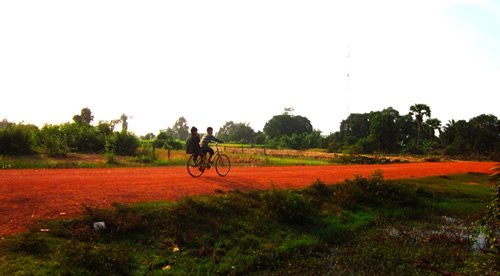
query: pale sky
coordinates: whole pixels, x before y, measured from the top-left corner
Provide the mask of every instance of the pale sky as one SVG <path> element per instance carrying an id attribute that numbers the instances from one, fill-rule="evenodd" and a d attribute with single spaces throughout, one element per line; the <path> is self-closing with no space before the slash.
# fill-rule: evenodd
<path id="1" fill-rule="evenodd" d="M 412 104 L 423 103 L 431 107 L 433 117 L 445 123 L 452 119 L 467 120 L 481 114 L 492 114 L 500 118 L 500 1 L 477 0 L 361 1 L 275 1 L 271 0 L 229 1 L 69 1 L 41 1 L 0 1 L 0 120 L 30 123 L 40 126 L 68 122 L 85 107 L 91 108 L 95 121 L 118 119 L 123 112 L 129 116 L 129 129 L 139 135 L 171 127 L 180 116 L 185 117 L 189 126 L 196 125 L 201 131 L 211 125 L 216 131 L 227 121 L 247 123 L 256 131 L 262 130 L 265 123 L 288 107 L 296 109 L 292 114 L 307 117 L 314 127 L 326 135 L 339 130 L 340 122 L 351 113 L 366 113 L 392 107 L 405 115 Z"/>

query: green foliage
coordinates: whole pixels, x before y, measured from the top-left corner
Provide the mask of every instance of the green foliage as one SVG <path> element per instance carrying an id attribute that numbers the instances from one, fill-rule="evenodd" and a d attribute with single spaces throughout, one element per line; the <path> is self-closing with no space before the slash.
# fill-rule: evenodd
<path id="1" fill-rule="evenodd" d="M 259 131 L 255 134 L 254 139 L 255 144 L 260 145 L 264 144 L 266 139 L 265 134 L 261 131 Z"/>
<path id="2" fill-rule="evenodd" d="M 465 159 L 481 159 L 500 160 L 500 123 L 495 115 L 482 114 L 469 120 L 451 121 L 442 127 L 440 121 L 430 117 L 431 113 L 430 107 L 424 104 L 414 104 L 407 115 L 400 115 L 398 111 L 390 107 L 383 110 L 360 114 L 350 114 L 340 125 L 340 131 L 322 137 L 320 130 L 313 130 L 311 123 L 306 117 L 290 115 L 286 112 L 275 116 L 265 124 L 263 131 L 256 132 L 246 123 L 235 123 L 230 121 L 220 128 L 218 135 L 226 141 L 251 144 L 265 144 L 272 148 L 306 149 L 315 148 L 326 148 L 328 152 L 340 152 L 352 154 L 374 153 L 443 154 Z M 94 117 L 89 108 L 83 108 L 79 115 L 74 115 L 72 123 L 66 123 L 56 126 L 46 126 L 40 131 L 36 126 L 10 123 L 5 119 L 0 122 L 0 154 L 19 155 L 28 155 L 34 153 L 42 153 L 52 156 L 63 156 L 69 153 L 105 153 L 106 141 L 111 138 L 117 145 L 114 154 L 122 155 L 134 155 L 134 139 L 128 131 L 127 115 L 122 114 L 119 120 L 100 121 L 96 127 L 91 124 Z M 182 143 L 189 134 L 186 118 L 180 117 L 172 127 L 163 132 L 154 141 L 154 148 L 182 149 Z M 115 132 L 114 128 L 119 122 L 123 125 L 120 133 Z M 145 138 L 152 139 L 155 135 L 149 134 Z M 439 138 L 434 135 L 439 130 Z M 141 157 L 142 162 L 149 159 Z"/>
<path id="3" fill-rule="evenodd" d="M 42 152 L 50 156 L 66 156 L 69 152 L 69 148 L 65 139 L 65 136 L 61 129 L 61 127 L 57 125 L 46 125 L 39 131 L 39 144 L 42 150 Z"/>
<path id="4" fill-rule="evenodd" d="M 382 171 L 376 170 L 370 177 L 366 177 L 358 175 L 352 180 L 347 180 L 342 184 L 335 187 L 334 193 L 334 197 L 340 205 L 348 208 L 352 208 L 362 206 L 385 206 L 389 205 L 408 206 L 417 206 L 419 202 L 418 197 L 418 190 L 415 186 L 407 184 L 402 184 L 392 181 L 384 180 Z"/>
<path id="5" fill-rule="evenodd" d="M 361 114 L 351 113 L 346 119 L 341 122 L 340 127 L 339 137 L 335 140 L 343 143 L 347 145 L 351 145 L 355 144 L 358 140 L 369 136 L 370 132 L 370 114 L 364 113 L 366 114 Z"/>
<path id="6" fill-rule="evenodd" d="M 392 153 L 399 151 L 399 128 L 397 124 L 397 121 L 399 117 L 399 112 L 390 107 L 391 108 L 384 109 L 381 113 L 376 113 L 371 116 L 370 133 L 371 140 L 374 144 L 376 150 L 383 152 Z"/>
<path id="7" fill-rule="evenodd" d="M 6 241 L 5 247 L 10 250 L 15 252 L 24 253 L 22 254 L 42 255 L 48 251 L 48 244 L 45 238 L 43 233 L 31 231 L 22 234 L 17 237 L 13 240 Z"/>
<path id="8" fill-rule="evenodd" d="M 329 244 L 335 244 L 349 242 L 350 239 L 352 239 L 353 235 L 362 230 L 371 227 L 375 222 L 375 212 L 370 212 L 362 211 L 354 213 L 349 211 L 344 211 L 338 216 L 331 216 L 327 217 L 324 221 L 324 227 L 319 229 L 317 233 L 321 239 L 323 241 Z"/>
<path id="9" fill-rule="evenodd" d="M 410 107 L 410 113 L 400 116 L 398 111 L 390 107 L 380 111 L 361 114 L 350 114 L 347 119 L 343 120 L 340 125 L 340 131 L 332 134 L 325 139 L 328 143 L 327 148 L 329 152 L 342 152 L 356 154 L 379 152 L 390 153 L 425 154 L 444 153 L 448 155 L 464 158 L 485 158 L 496 160 L 500 159 L 500 123 L 494 115 L 480 115 L 468 121 L 461 120 L 456 122 L 452 120 L 442 128 L 439 120 L 431 117 L 431 108 L 424 104 L 416 104 Z M 435 135 L 436 129 L 440 133 L 439 139 Z"/>
<path id="10" fill-rule="evenodd" d="M 289 149 L 304 150 L 312 148 L 319 148 L 322 144 L 323 139 L 321 136 L 319 131 L 314 131 L 310 133 L 295 133 L 290 136 L 288 135 L 283 135 L 277 138 L 272 138 L 267 140 L 267 145 L 272 148 L 280 148 Z"/>
<path id="11" fill-rule="evenodd" d="M 479 221 L 480 229 L 485 234 L 489 247 L 488 249 L 491 254 L 498 256 L 500 253 L 500 237 L 498 237 L 498 233 L 500 233 L 500 172 L 500 163 L 493 169 L 493 173 L 491 176 L 491 180 L 495 183 L 493 189 L 493 194 L 491 200 L 486 208 L 486 213 L 483 218 Z"/>
<path id="12" fill-rule="evenodd" d="M 105 151 L 106 163 L 111 165 L 115 165 L 118 164 L 118 160 L 116 158 L 115 149 L 115 145 L 114 140 L 112 137 L 108 137 L 110 138 L 106 139 Z"/>
<path id="13" fill-rule="evenodd" d="M 417 124 L 417 147 L 420 147 L 423 126 L 424 118 L 425 117 L 431 118 L 431 110 L 429 106 L 425 104 L 416 104 L 411 106 L 410 107 L 410 112 L 409 114 L 414 117 Z"/>
<path id="14" fill-rule="evenodd" d="M 500 137 L 498 134 L 500 131 L 500 122 L 496 116 L 483 114 L 473 118 L 467 122 L 463 120 L 455 121 L 451 121 L 445 126 L 441 136 L 441 139 L 445 147 L 445 153 L 454 156 L 463 156 L 478 155 L 490 157 L 494 159 L 498 159 L 500 155 Z"/>
<path id="15" fill-rule="evenodd" d="M 372 157 L 363 155 L 355 154 L 346 154 L 344 155 L 339 155 L 332 159 L 333 164 L 334 163 L 347 164 L 382 164 L 399 163 L 403 163 L 403 161 L 397 159 L 393 161 L 387 158 L 381 157 Z"/>
<path id="16" fill-rule="evenodd" d="M 110 122 L 100 121 L 96 127 L 90 125 L 94 117 L 89 108 L 83 108 L 80 115 L 73 116 L 73 123 L 66 123 L 59 125 L 46 125 L 40 130 L 36 127 L 31 125 L 13 124 L 7 124 L 4 128 L 0 129 L 0 154 L 19 155 L 27 155 L 36 152 L 42 153 L 52 156 L 64 156 L 71 152 L 78 153 L 102 153 L 106 151 L 109 154 L 130 155 L 134 155 L 139 144 L 138 139 L 135 135 L 123 131 L 118 133 L 113 131 L 116 123 L 121 122 L 125 126 L 127 117 L 123 114 L 120 120 L 114 120 Z M 106 150 L 106 145 L 110 140 L 113 144 L 113 151 Z"/>
<path id="17" fill-rule="evenodd" d="M 31 125 L 15 124 L 9 124 L 6 128 L 0 129 L 0 154 L 22 155 L 33 154 L 35 144 L 34 137 L 39 128 Z"/>
<path id="18" fill-rule="evenodd" d="M 65 123 L 60 126 L 60 130 L 65 141 L 64 142 L 69 148 L 71 152 L 90 153 L 96 153 L 104 151 L 105 143 L 105 136 L 101 133 L 95 128 L 91 126 L 84 124 L 83 125 L 74 123 Z"/>
<path id="19" fill-rule="evenodd" d="M 183 117 L 180 117 L 175 123 L 172 128 L 168 128 L 164 131 L 163 131 L 166 135 L 182 141 L 186 140 L 188 138 L 189 134 L 189 128 L 187 124 L 187 120 Z"/>
<path id="20" fill-rule="evenodd" d="M 287 114 L 283 114 L 281 115 L 276 115 L 270 120 L 266 123 L 263 130 L 266 136 L 271 139 L 275 139 L 285 135 L 290 137 L 294 134 L 311 133 L 313 130 L 312 126 L 310 122 L 306 117 L 300 116 L 295 116 Z"/>
<path id="21" fill-rule="evenodd" d="M 270 217 L 279 221 L 294 225 L 307 226 L 312 222 L 317 214 L 315 209 L 311 205 L 308 198 L 301 194 L 290 190 L 285 190 L 273 189 L 264 193 L 263 198 L 264 208 Z"/>
<path id="22" fill-rule="evenodd" d="M 98 271 L 100 275 L 129 275 L 134 267 L 134 261 L 131 257 L 132 254 L 123 254 L 131 249 L 118 245 L 110 244 L 86 243 L 82 243 L 75 241 L 69 241 L 60 246 L 55 254 L 56 258 L 60 264 L 62 268 L 66 273 L 70 273 L 78 275 L 91 275 Z"/>
<path id="23" fill-rule="evenodd" d="M 136 161 L 135 162 L 147 164 L 154 163 L 157 159 L 157 157 L 154 151 L 152 143 L 146 142 L 142 141 L 144 142 L 141 142 L 142 146 L 142 151 L 138 152 L 134 159 Z"/>
<path id="24" fill-rule="evenodd" d="M 234 123 L 233 121 L 229 121 L 224 124 L 218 131 L 217 136 L 221 139 L 225 141 L 246 144 L 251 144 L 255 143 L 255 136 L 256 134 L 254 130 L 250 127 L 248 123 Z"/>
<path id="25" fill-rule="evenodd" d="M 139 140 L 135 135 L 130 133 L 121 132 L 119 133 L 115 133 L 113 140 L 111 140 L 114 145 L 113 144 L 114 152 L 118 155 L 123 155 L 132 156 L 136 154 L 137 148 L 138 148 L 140 144 Z"/>
<path id="26" fill-rule="evenodd" d="M 73 118 L 74 123 L 78 125 L 90 126 L 90 125 L 93 120 L 94 116 L 93 117 L 91 110 L 88 108 L 86 107 L 82 109 L 80 115 L 75 115 Z"/>
<path id="27" fill-rule="evenodd" d="M 4 120 L 3 118 L 1 122 L 0 120 L 0 130 L 7 128 L 7 126 L 8 126 L 12 123 L 9 123 L 7 119 L 4 118 Z"/>
<path id="28" fill-rule="evenodd" d="M 166 132 L 162 131 L 157 135 L 153 141 L 153 147 L 156 148 L 175 149 L 180 150 L 178 149 L 183 149 L 183 144 L 178 140 L 173 137 Z"/>

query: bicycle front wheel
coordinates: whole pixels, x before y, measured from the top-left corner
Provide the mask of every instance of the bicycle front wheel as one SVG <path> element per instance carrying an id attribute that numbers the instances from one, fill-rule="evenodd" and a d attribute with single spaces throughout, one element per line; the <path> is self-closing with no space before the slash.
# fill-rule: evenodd
<path id="1" fill-rule="evenodd" d="M 230 160 L 228 156 L 224 154 L 222 154 L 216 159 L 215 164 L 216 171 L 218 175 L 223 177 L 227 175 L 229 172 L 231 167 Z"/>
<path id="2" fill-rule="evenodd" d="M 200 165 L 201 159 L 200 155 L 195 162 L 194 157 L 194 155 L 191 155 L 188 160 L 187 165 L 187 169 L 189 174 L 193 177 L 198 177 L 202 175 L 204 171 L 203 168 L 202 170 Z"/>

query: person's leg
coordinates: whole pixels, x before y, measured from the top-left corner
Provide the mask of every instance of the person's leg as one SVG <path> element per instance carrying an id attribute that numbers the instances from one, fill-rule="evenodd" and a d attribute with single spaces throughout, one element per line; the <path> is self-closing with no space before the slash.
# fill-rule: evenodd
<path id="1" fill-rule="evenodd" d="M 200 154 L 199 154 L 201 158 L 204 158 L 207 162 L 206 158 L 206 155 L 208 151 L 209 153 L 209 149 L 204 147 L 201 147 L 200 150 Z"/>
<path id="2" fill-rule="evenodd" d="M 209 153 L 208 163 L 209 165 L 212 161 L 213 155 L 214 155 L 214 151 L 213 149 L 209 147 L 207 150 L 208 154 Z"/>

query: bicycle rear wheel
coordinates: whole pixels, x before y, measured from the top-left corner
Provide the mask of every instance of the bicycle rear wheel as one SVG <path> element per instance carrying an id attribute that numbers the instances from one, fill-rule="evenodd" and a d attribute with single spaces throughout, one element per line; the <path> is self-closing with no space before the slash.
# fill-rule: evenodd
<path id="1" fill-rule="evenodd" d="M 229 172 L 231 167 L 230 160 L 228 156 L 224 154 L 220 154 L 222 155 L 218 156 L 215 162 L 215 165 L 216 171 L 218 175 L 223 177 L 227 175 Z"/>
<path id="2" fill-rule="evenodd" d="M 204 172 L 204 170 L 200 164 L 202 161 L 202 159 L 200 155 L 195 162 L 194 157 L 194 155 L 191 155 L 188 160 L 187 163 L 187 169 L 189 174 L 193 177 L 197 177 L 201 176 Z"/>

